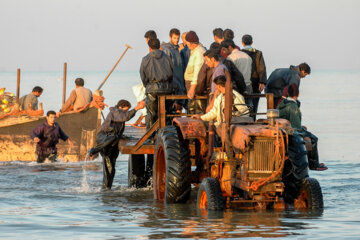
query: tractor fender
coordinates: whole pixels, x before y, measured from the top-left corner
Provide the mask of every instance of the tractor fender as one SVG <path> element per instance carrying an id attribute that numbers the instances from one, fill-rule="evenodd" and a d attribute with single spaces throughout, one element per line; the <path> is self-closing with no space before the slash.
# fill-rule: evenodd
<path id="1" fill-rule="evenodd" d="M 188 139 L 201 138 L 206 139 L 206 127 L 203 121 L 202 120 L 187 117 L 183 118 L 174 118 L 173 121 L 180 129 L 181 132 L 184 139 Z"/>

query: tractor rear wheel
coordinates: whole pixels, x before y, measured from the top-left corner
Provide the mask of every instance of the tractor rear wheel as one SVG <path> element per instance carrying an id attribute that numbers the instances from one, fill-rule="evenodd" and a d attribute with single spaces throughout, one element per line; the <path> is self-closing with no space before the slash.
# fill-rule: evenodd
<path id="1" fill-rule="evenodd" d="M 178 129 L 174 126 L 167 126 L 159 130 L 156 138 L 153 173 L 154 198 L 158 200 L 164 201 L 167 203 L 183 203 L 189 200 L 191 188 L 191 169 L 190 152 L 184 143 L 182 136 Z"/>
<path id="2" fill-rule="evenodd" d="M 199 209 L 210 210 L 223 210 L 224 208 L 224 200 L 222 194 L 222 193 L 219 182 L 216 179 L 212 178 L 205 178 L 201 183 L 200 187 L 198 191 L 197 200 L 197 206 Z"/>
<path id="3" fill-rule="evenodd" d="M 145 156 L 142 154 L 137 155 L 133 154 L 129 155 L 128 164 L 128 187 L 134 187 L 139 188 L 144 187 L 144 183 L 145 165 Z"/>
<path id="4" fill-rule="evenodd" d="M 312 178 L 306 178 L 302 181 L 298 197 L 294 200 L 294 207 L 297 209 L 319 209 L 323 208 L 323 197 L 321 188 L 319 183 L 316 179 Z"/>

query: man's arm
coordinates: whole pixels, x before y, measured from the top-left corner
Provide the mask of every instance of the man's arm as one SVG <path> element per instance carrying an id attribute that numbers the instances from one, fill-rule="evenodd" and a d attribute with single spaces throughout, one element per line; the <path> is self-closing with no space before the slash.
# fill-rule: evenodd
<path id="1" fill-rule="evenodd" d="M 70 107 L 71 106 L 73 105 L 76 99 L 76 91 L 74 90 L 73 89 L 69 97 L 64 104 L 63 104 L 61 109 L 60 112 L 66 112 Z"/>

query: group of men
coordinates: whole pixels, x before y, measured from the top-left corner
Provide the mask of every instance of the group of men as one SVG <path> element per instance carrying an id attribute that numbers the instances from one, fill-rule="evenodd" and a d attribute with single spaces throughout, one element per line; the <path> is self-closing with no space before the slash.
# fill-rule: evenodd
<path id="1" fill-rule="evenodd" d="M 177 101 L 166 104 L 166 110 L 179 112 L 183 107 L 189 114 L 207 114 L 214 105 L 216 98 L 222 94 L 216 86 L 220 84 L 220 80 L 214 81 L 216 77 L 224 76 L 220 78 L 231 81 L 234 92 L 232 97 L 239 99 L 239 104 L 246 104 L 249 108 L 241 108 L 240 114 L 249 114 L 255 120 L 259 102 L 259 98 L 250 98 L 244 101 L 244 96 L 255 93 L 261 93 L 265 88 L 265 92 L 274 94 L 276 107 L 283 97 L 287 97 L 285 87 L 293 83 L 300 85 L 300 79 L 310 73 L 310 68 L 305 62 L 295 67 L 276 69 L 267 80 L 266 68 L 262 52 L 252 47 L 253 41 L 252 36 L 247 34 L 242 37 L 242 49 L 234 43 L 234 32 L 230 29 L 223 30 L 219 27 L 213 30 L 214 41 L 207 50 L 200 42 L 198 35 L 193 31 L 186 32 L 181 35 L 183 43 L 179 45 L 180 33 L 178 29 L 174 28 L 169 31 L 169 42 L 160 44 L 155 31 L 151 30 L 147 31 L 144 36 L 149 47 L 149 52 L 142 60 L 140 71 L 141 80 L 145 88 L 145 104 L 148 115 L 147 128 L 151 127 L 157 119 L 157 102 L 158 96 L 167 94 L 188 95 L 189 101 Z M 208 100 L 196 100 L 194 96 L 208 96 Z M 215 116 L 214 120 L 219 121 L 222 116 Z"/>
<path id="2" fill-rule="evenodd" d="M 200 42 L 198 35 L 193 31 L 185 32 L 180 35 L 179 29 L 173 28 L 169 34 L 169 42 L 160 44 L 155 31 L 150 30 L 145 33 L 146 42 L 149 47 L 149 52 L 142 60 L 140 68 L 140 76 L 145 89 L 145 99 L 137 104 L 135 108 L 130 111 L 131 105 L 127 100 L 120 100 L 116 106 L 112 107 L 101 128 L 97 138 L 97 146 L 89 151 L 90 157 L 100 152 L 103 157 L 104 169 L 103 188 L 111 188 L 115 172 L 116 159 L 119 153 L 117 144 L 123 133 L 125 122 L 131 119 L 139 109 L 146 107 L 147 115 L 146 127 L 149 129 L 158 119 L 158 97 L 162 95 L 187 95 L 190 100 L 176 100 L 172 102 L 168 101 L 166 107 L 166 112 L 180 112 L 184 109 L 188 114 L 194 114 L 194 117 L 206 121 L 214 120 L 216 127 L 224 120 L 225 83 L 230 82 L 233 89 L 233 100 L 236 105 L 236 110 L 233 114 L 237 116 L 249 115 L 255 120 L 259 102 L 259 98 L 244 99 L 248 94 L 265 92 L 274 94 L 275 108 L 279 105 L 282 99 L 288 98 L 288 86 L 294 84 L 300 86 L 300 79 L 310 74 L 310 67 L 305 63 L 287 68 L 276 69 L 267 79 L 266 68 L 262 51 L 252 47 L 253 41 L 252 36 L 247 34 L 242 37 L 242 49 L 234 43 L 234 32 L 230 29 L 223 30 L 219 27 L 213 30 L 214 41 L 207 50 Z M 76 110 L 91 101 L 91 91 L 84 88 L 84 81 L 79 78 L 75 80 L 76 88 L 62 107 L 60 113 L 71 109 Z M 60 139 L 67 140 L 72 143 L 58 125 L 54 124 L 53 117 L 56 112 L 50 111 L 47 115 L 47 122 L 33 131 L 32 136 L 35 141 L 41 142 L 45 138 L 40 131 L 50 126 L 58 132 L 55 143 Z M 41 94 L 43 89 L 36 87 L 31 94 L 38 98 Z M 32 105 L 26 102 L 35 97 L 29 95 L 24 102 L 24 107 Z M 39 151 L 38 163 L 44 158 L 44 151 Z M 207 100 L 194 98 L 197 96 L 207 96 Z M 56 154 L 56 146 L 54 151 L 46 152 L 46 154 Z M 183 41 L 179 44 L 180 36 Z M 38 145 L 41 150 L 41 144 Z"/>

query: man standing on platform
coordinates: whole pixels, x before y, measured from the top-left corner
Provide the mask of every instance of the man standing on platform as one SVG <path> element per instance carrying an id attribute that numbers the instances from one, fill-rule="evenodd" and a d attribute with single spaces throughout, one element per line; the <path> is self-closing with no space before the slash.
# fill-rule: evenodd
<path id="1" fill-rule="evenodd" d="M 252 91 L 254 93 L 260 94 L 263 90 L 265 86 L 267 78 L 266 69 L 266 68 L 262 52 L 252 47 L 253 40 L 251 35 L 244 35 L 242 38 L 242 43 L 243 47 L 242 51 L 249 55 L 252 59 L 251 81 Z M 260 98 L 253 98 L 253 107 L 251 113 L 253 113 L 253 119 L 256 120 L 256 115 L 258 107 L 259 99 Z"/>
<path id="2" fill-rule="evenodd" d="M 146 93 L 145 103 L 148 117 L 146 124 L 148 129 L 155 123 L 158 118 L 158 96 L 163 95 L 171 94 L 173 89 L 172 80 L 173 82 L 173 64 L 169 56 L 159 49 L 160 47 L 160 43 L 158 39 L 150 39 L 148 43 L 150 49 L 150 53 L 145 56 L 142 60 L 140 69 L 140 73 L 141 79 L 145 88 L 145 95 Z M 169 112 L 171 108 L 171 104 L 167 100 L 167 112 Z"/>
<path id="3" fill-rule="evenodd" d="M 199 43 L 199 39 L 197 35 L 194 31 L 189 31 L 185 38 L 188 46 L 191 52 L 188 64 L 186 68 L 185 74 L 184 76 L 185 80 L 185 84 L 188 98 L 193 99 L 195 95 L 196 89 L 198 82 L 198 75 L 201 68 L 204 62 L 204 56 L 205 50 L 203 46 Z M 206 100 L 189 100 L 188 105 L 188 113 L 193 114 L 204 113 L 205 111 Z"/>

